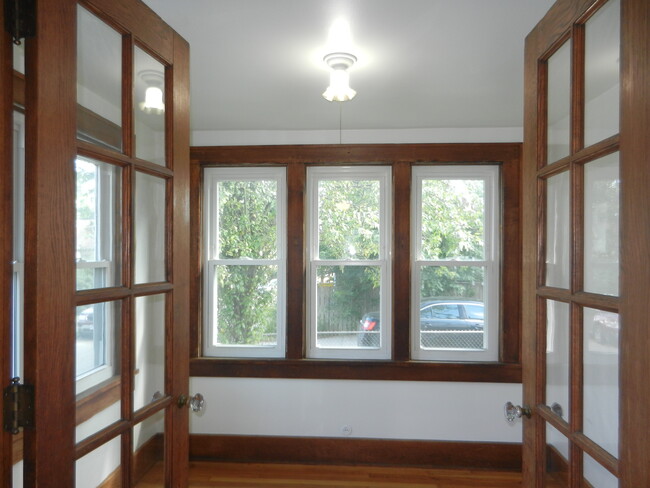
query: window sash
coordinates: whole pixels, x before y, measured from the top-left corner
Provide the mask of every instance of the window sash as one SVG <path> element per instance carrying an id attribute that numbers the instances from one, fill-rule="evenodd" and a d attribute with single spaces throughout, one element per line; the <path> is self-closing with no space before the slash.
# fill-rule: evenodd
<path id="1" fill-rule="evenodd" d="M 497 361 L 499 357 L 500 281 L 500 231 L 501 211 L 499 203 L 499 167 L 495 165 L 446 165 L 444 166 L 421 166 L 413 168 L 412 195 L 412 213 L 411 232 L 412 236 L 411 323 L 411 356 L 413 360 L 432 361 Z M 420 291 L 423 267 L 480 267 L 485 270 L 483 287 L 484 319 L 484 349 L 422 348 L 421 343 L 420 316 Z M 422 221 L 423 217 L 422 200 L 422 192 L 423 180 L 484 180 L 484 237 L 483 259 L 450 259 L 428 260 L 422 258 Z"/>
<path id="2" fill-rule="evenodd" d="M 258 168 L 248 168 L 205 168 L 204 173 L 204 220 L 203 227 L 205 256 L 204 260 L 203 355 L 213 357 L 268 358 L 285 358 L 286 340 L 286 242 L 287 226 L 286 222 L 287 208 L 286 171 L 284 167 Z M 276 344 L 271 346 L 215 344 L 216 320 L 214 303 L 216 302 L 215 275 L 218 266 L 277 266 L 277 277 Z M 276 259 L 252 259 L 248 258 L 226 259 L 219 259 L 218 199 L 216 187 L 220 183 L 226 181 L 276 181 Z"/>
<path id="3" fill-rule="evenodd" d="M 308 251 L 307 292 L 307 324 L 305 333 L 307 342 L 307 357 L 325 359 L 390 359 L 392 350 L 391 275 L 391 232 L 392 212 L 391 166 L 339 167 L 326 167 L 308 167 L 307 172 L 307 247 Z M 352 347 L 318 347 L 318 300 L 317 269 L 322 266 L 377 266 L 381 272 L 380 289 L 380 316 L 385 318 L 385 326 L 380 329 L 380 348 Z M 324 180 L 369 180 L 378 181 L 380 185 L 379 196 L 379 255 L 377 259 L 319 259 L 319 215 L 318 184 Z"/>

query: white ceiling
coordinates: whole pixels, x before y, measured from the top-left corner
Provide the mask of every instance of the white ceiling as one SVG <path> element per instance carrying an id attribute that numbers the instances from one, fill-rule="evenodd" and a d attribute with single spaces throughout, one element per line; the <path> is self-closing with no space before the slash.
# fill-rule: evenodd
<path id="1" fill-rule="evenodd" d="M 342 121 L 343 129 L 367 129 L 480 128 L 522 127 L 523 114 L 523 70 L 524 38 L 551 6 L 554 0 L 144 0 L 191 44 L 191 122 L 193 131 L 339 130 L 339 108 L 343 110 Z M 330 26 L 339 17 L 349 22 L 359 62 L 351 69 L 351 86 L 358 91 L 357 98 L 343 104 L 325 101 L 321 96 L 328 83 L 328 72 L 322 60 Z"/>

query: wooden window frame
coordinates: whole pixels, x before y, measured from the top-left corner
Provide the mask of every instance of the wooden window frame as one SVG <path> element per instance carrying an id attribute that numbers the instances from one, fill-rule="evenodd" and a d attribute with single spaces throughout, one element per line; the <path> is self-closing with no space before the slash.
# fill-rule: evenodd
<path id="1" fill-rule="evenodd" d="M 195 147 L 191 148 L 191 317 L 191 348 L 190 375 L 200 377 L 234 377 L 438 381 L 517 383 L 521 381 L 521 294 L 522 242 L 520 209 L 521 197 L 520 163 L 521 143 L 475 143 L 471 144 L 413 144 Z M 499 164 L 501 169 L 502 241 L 501 291 L 500 304 L 501 312 L 499 360 L 495 362 L 440 362 L 411 360 L 410 313 L 411 287 L 410 278 L 410 210 L 411 167 L 420 164 Z M 306 165 L 338 165 L 392 165 L 393 215 L 393 260 L 392 264 L 393 341 L 391 360 L 306 359 L 305 346 L 306 283 L 305 278 L 305 203 Z M 201 256 L 202 188 L 202 168 L 213 166 L 239 166 L 281 165 L 287 167 L 288 200 L 287 333 L 286 357 L 282 359 L 205 358 L 201 356 L 202 272 Z"/>

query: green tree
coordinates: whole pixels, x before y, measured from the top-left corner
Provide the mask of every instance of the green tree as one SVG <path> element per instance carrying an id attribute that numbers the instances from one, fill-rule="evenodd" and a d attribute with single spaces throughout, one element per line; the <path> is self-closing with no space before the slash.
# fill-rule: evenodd
<path id="1" fill-rule="evenodd" d="M 463 261 L 482 260 L 484 256 L 484 184 L 482 180 L 453 180 L 431 179 L 423 181 L 422 190 L 422 260 L 452 260 L 460 262 L 458 266 L 430 266 L 423 269 L 421 275 L 421 297 L 461 297 L 482 299 L 483 267 L 463 266 Z"/>
<path id="2" fill-rule="evenodd" d="M 222 265 L 217 267 L 216 280 L 218 302 L 217 307 L 218 340 L 222 344 L 256 345 L 269 340 L 268 334 L 276 333 L 277 288 L 274 284 L 277 278 L 277 265 Z M 218 245 L 219 259 L 273 259 L 277 257 L 276 225 L 277 201 L 275 181 L 225 181 L 218 184 Z"/>

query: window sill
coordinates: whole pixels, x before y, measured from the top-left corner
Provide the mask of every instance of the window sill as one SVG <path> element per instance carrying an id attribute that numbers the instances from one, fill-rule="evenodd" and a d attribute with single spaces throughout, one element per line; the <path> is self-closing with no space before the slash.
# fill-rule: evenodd
<path id="1" fill-rule="evenodd" d="M 190 375 L 197 377 L 281 378 L 292 379 L 382 380 L 391 381 L 440 381 L 463 382 L 513 383 L 520 383 L 522 375 L 521 365 L 516 363 L 476 362 L 469 363 L 409 361 L 366 361 L 362 360 L 262 359 L 250 360 L 200 357 L 192 359 L 190 365 Z"/>

